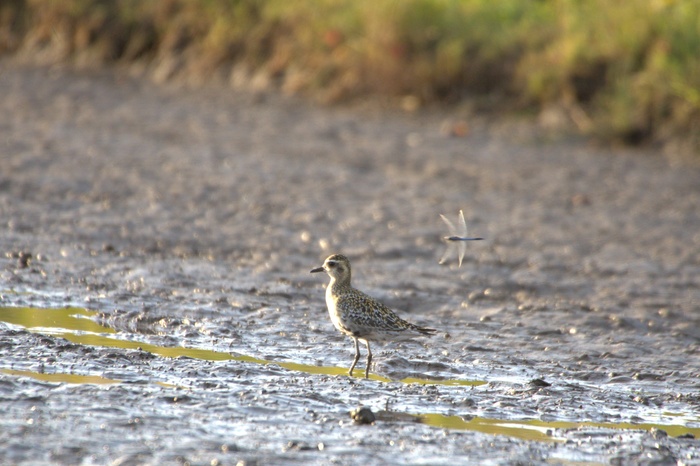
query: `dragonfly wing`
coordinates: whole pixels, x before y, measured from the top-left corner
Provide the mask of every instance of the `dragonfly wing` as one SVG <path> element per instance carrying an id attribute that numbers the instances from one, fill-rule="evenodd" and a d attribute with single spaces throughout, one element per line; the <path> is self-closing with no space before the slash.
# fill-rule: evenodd
<path id="1" fill-rule="evenodd" d="M 457 229 L 457 232 L 456 236 L 461 236 L 459 237 L 466 238 L 467 236 L 467 228 L 466 223 L 462 209 L 461 211 L 460 209 L 459 214 Z"/>
<path id="2" fill-rule="evenodd" d="M 439 261 L 439 264 L 444 264 L 448 258 L 452 253 L 454 248 L 454 243 L 452 242 L 447 242 L 445 251 Z"/>
<path id="3" fill-rule="evenodd" d="M 459 267 L 461 267 L 462 263 L 466 250 L 466 242 L 464 241 L 460 241 L 458 242 L 457 243 L 458 253 Z"/>
<path id="4" fill-rule="evenodd" d="M 451 221 L 444 216 L 445 215 L 440 214 L 440 216 L 443 221 L 447 226 L 449 231 L 449 236 L 457 236 L 457 232 L 455 227 Z"/>

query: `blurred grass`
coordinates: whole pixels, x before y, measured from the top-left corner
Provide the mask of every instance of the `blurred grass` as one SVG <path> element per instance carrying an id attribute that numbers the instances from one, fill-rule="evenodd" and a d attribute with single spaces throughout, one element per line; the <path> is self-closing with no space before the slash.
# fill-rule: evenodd
<path id="1" fill-rule="evenodd" d="M 49 63 L 70 62 L 83 67 L 115 62 L 138 65 L 158 80 L 181 78 L 195 80 L 225 79 L 235 85 L 276 86 L 289 93 L 302 92 L 330 102 L 366 96 L 410 96 L 418 103 L 457 102 L 470 97 L 499 110 L 555 110 L 559 118 L 587 133 L 634 144 L 682 139 L 700 148 L 700 1 L 693 0 L 198 0 L 3 0 L 0 4 L 0 52 Z"/>

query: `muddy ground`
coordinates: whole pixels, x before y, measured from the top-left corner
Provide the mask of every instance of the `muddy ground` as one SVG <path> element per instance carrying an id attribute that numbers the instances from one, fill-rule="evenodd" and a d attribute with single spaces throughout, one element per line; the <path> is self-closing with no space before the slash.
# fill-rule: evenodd
<path id="1" fill-rule="evenodd" d="M 0 463 L 9 464 L 466 464 L 700 464 L 700 339 L 700 168 L 691 161 L 671 160 L 650 151 L 615 150 L 564 137 L 552 137 L 527 123 L 465 115 L 457 110 L 428 110 L 408 115 L 370 105 L 327 109 L 271 93 L 241 93 L 214 86 L 199 90 L 149 84 L 118 71 L 80 72 L 30 67 L 0 62 L 0 354 Z M 323 302 L 327 277 L 308 273 L 333 251 L 350 256 L 355 285 L 392 306 L 406 319 L 439 329 L 437 336 L 411 344 L 374 345 L 375 363 L 371 380 L 345 375 L 353 354 L 352 342 L 334 331 Z M 441 212 L 454 219 L 463 208 L 471 232 L 486 239 L 469 244 L 463 266 L 437 264 L 443 250 Z M 378 416 L 373 426 L 354 424 L 348 413 L 363 404 Z"/>

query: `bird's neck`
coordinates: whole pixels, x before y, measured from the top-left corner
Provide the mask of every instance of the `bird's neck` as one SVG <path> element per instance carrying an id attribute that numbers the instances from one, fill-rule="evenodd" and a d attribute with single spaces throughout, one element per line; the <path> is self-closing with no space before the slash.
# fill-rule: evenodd
<path id="1" fill-rule="evenodd" d="M 350 275 L 349 275 L 338 278 L 332 277 L 329 284 L 329 288 L 334 289 L 349 288 L 350 286 L 351 281 L 350 279 Z"/>

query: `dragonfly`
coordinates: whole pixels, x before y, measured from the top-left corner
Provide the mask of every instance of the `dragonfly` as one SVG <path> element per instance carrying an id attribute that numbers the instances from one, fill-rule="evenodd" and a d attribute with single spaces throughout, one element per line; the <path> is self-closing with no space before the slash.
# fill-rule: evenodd
<path id="1" fill-rule="evenodd" d="M 443 264 L 455 248 L 457 249 L 459 264 L 460 268 L 466 251 L 466 241 L 483 240 L 481 237 L 467 237 L 467 227 L 462 209 L 460 210 L 457 225 L 456 227 L 448 218 L 441 214 L 440 216 L 449 229 L 449 236 L 444 236 L 443 238 L 447 244 L 447 248 L 439 262 L 439 264 Z"/>

